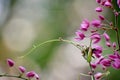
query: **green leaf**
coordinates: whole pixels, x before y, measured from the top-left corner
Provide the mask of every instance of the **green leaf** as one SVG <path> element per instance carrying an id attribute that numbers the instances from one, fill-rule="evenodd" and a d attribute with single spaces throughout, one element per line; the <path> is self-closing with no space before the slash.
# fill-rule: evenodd
<path id="1" fill-rule="evenodd" d="M 90 63 L 92 59 L 92 50 L 93 49 L 89 48 L 87 59 L 87 63 L 88 61 Z"/>

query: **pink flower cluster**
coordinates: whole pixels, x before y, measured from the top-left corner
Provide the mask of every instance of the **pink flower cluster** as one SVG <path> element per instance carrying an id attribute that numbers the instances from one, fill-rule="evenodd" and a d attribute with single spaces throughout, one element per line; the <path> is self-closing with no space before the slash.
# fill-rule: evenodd
<path id="1" fill-rule="evenodd" d="M 104 6 L 111 7 L 112 7 L 112 0 L 96 0 L 97 3 Z M 117 4 L 120 9 L 120 0 L 117 0 Z"/>
<path id="2" fill-rule="evenodd" d="M 97 29 L 100 28 L 101 28 L 102 24 L 100 20 L 94 19 L 96 20 L 91 21 L 91 23 L 86 19 L 84 20 L 83 21 L 80 26 L 80 28 L 76 33 L 77 37 L 75 39 L 79 41 L 80 40 L 82 40 L 87 36 L 83 33 L 87 32 L 90 27 L 91 26 Z M 91 39 L 95 41 L 92 43 L 98 43 L 100 41 L 101 37 L 101 35 L 95 31 L 91 31 L 92 34 L 90 36 Z"/>
<path id="3" fill-rule="evenodd" d="M 18 69 L 20 73 L 20 76 L 22 73 L 22 76 L 25 72 L 25 76 L 29 79 L 34 78 L 37 80 L 40 80 L 39 76 L 38 75 L 38 74 L 33 71 L 26 72 L 26 71 L 25 67 L 21 66 L 19 66 Z M 14 67 L 15 62 L 11 59 L 7 59 L 7 63 L 9 67 Z"/>
<path id="4" fill-rule="evenodd" d="M 93 70 L 94 70 L 98 67 L 96 66 L 101 66 L 104 71 L 106 71 L 108 67 L 113 67 L 115 69 L 120 69 L 120 55 L 118 51 L 116 42 L 112 42 L 108 33 L 109 30 L 115 30 L 116 26 L 117 25 L 113 25 L 113 23 L 109 22 L 108 21 L 102 14 L 101 16 L 101 11 L 102 13 L 105 7 L 108 8 L 112 9 L 115 16 L 119 16 L 119 12 L 116 11 L 113 6 L 112 1 L 113 0 L 96 0 L 96 1 L 99 5 L 99 6 L 95 8 L 95 10 L 98 14 L 98 19 L 95 19 L 91 21 L 87 20 L 89 19 L 84 19 L 80 25 L 80 28 L 76 31 L 76 35 L 75 39 L 78 41 L 84 40 L 85 38 L 89 38 L 92 42 L 92 46 L 88 46 L 88 48 L 92 48 L 92 50 L 91 54 L 93 60 L 94 58 L 94 63 L 91 59 L 90 63 Z M 104 56 L 102 54 L 104 49 L 103 48 L 103 47 L 98 44 L 101 40 L 105 41 L 105 45 L 110 49 L 112 49 L 113 53 L 114 54 L 108 54 L 110 55 Z M 95 80 L 100 80 L 103 76 L 104 75 L 100 72 L 99 72 L 95 74 L 94 73 Z M 81 52 L 84 53 L 84 55 L 83 56 L 87 61 L 87 58 L 89 58 L 89 54 L 85 54 L 87 53 Z M 117 0 L 118 7 L 120 8 L 120 0 Z M 88 37 L 86 34 L 87 32 L 88 34 L 88 30 L 90 33 Z M 86 48 L 82 47 L 83 51 L 86 51 Z M 92 30 L 90 29 L 91 27 L 92 29 Z M 86 52 L 88 53 L 90 51 Z M 87 55 L 88 57 L 86 57 Z M 94 45 L 96 46 L 93 46 Z"/>

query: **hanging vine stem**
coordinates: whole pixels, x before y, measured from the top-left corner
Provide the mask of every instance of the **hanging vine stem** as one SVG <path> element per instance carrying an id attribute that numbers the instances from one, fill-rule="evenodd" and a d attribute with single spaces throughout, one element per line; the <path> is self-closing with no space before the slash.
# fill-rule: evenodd
<path id="1" fill-rule="evenodd" d="M 22 56 L 18 57 L 19 58 L 23 58 L 29 55 L 35 50 L 41 46 L 48 43 L 55 42 L 65 42 L 71 44 L 75 46 L 81 50 L 82 50 L 82 46 L 81 46 L 77 43 L 69 40 L 65 40 L 60 37 L 59 39 L 55 39 L 46 41 L 37 45 L 33 45 L 33 46 L 30 50 L 29 52 Z"/>

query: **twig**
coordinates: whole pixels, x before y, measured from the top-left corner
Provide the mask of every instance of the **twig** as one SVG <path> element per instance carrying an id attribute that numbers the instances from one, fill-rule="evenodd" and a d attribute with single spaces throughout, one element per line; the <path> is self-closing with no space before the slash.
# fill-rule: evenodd
<path id="1" fill-rule="evenodd" d="M 28 80 L 28 79 L 18 75 L 17 77 L 17 75 L 13 75 L 3 74 L 4 75 L 0 74 L 0 77 L 9 77 L 18 78 L 24 80 Z"/>

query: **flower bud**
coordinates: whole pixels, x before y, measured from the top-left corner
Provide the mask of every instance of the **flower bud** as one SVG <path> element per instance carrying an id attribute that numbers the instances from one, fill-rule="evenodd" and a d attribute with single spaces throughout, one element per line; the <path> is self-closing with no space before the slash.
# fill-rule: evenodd
<path id="1" fill-rule="evenodd" d="M 104 16 L 100 15 L 98 16 L 101 21 L 105 20 Z"/>
<path id="2" fill-rule="evenodd" d="M 92 72 L 88 72 L 89 76 L 90 75 L 94 74 Z"/>
<path id="3" fill-rule="evenodd" d="M 106 46 L 111 47 L 111 43 L 107 41 L 106 44 Z"/>
<path id="4" fill-rule="evenodd" d="M 75 39 L 79 41 L 79 40 L 83 40 L 85 37 L 84 33 L 83 33 L 79 31 L 76 32 L 77 37 Z"/>
<path id="5" fill-rule="evenodd" d="M 98 79 L 102 78 L 102 76 L 103 74 L 99 72 L 94 75 L 95 79 L 96 80 L 100 80 Z"/>
<path id="6" fill-rule="evenodd" d="M 31 78 L 33 78 L 35 76 L 35 72 L 33 71 L 28 72 L 26 73 L 26 77 Z"/>
<path id="7" fill-rule="evenodd" d="M 111 60 L 109 59 L 104 59 L 99 63 L 104 67 L 110 67 L 111 65 Z"/>
<path id="8" fill-rule="evenodd" d="M 40 76 L 39 78 L 38 74 L 35 73 L 35 76 L 36 80 L 40 80 Z"/>
<path id="9" fill-rule="evenodd" d="M 91 67 L 94 69 L 98 66 L 94 63 L 91 63 Z"/>
<path id="10" fill-rule="evenodd" d="M 89 27 L 89 21 L 86 19 L 84 19 L 80 25 L 80 29 L 83 31 L 87 31 Z"/>
<path id="11" fill-rule="evenodd" d="M 14 61 L 10 59 L 7 59 L 7 65 L 8 63 L 9 67 L 13 67 L 14 65 Z"/>
<path id="12" fill-rule="evenodd" d="M 25 73 L 26 69 L 22 66 L 19 66 L 19 70 L 21 73 Z"/>
<path id="13" fill-rule="evenodd" d="M 120 9 L 120 0 L 117 0 L 117 4 L 119 7 Z"/>
<path id="14" fill-rule="evenodd" d="M 97 3 L 101 3 L 101 0 L 96 0 Z"/>
<path id="15" fill-rule="evenodd" d="M 94 44 L 98 43 L 101 39 L 101 38 L 100 34 L 96 33 L 95 33 L 91 35 L 91 39 L 92 39 Z"/>
<path id="16" fill-rule="evenodd" d="M 105 32 L 103 35 L 106 41 L 109 41 L 110 39 L 109 35 Z"/>
<path id="17" fill-rule="evenodd" d="M 108 7 L 112 7 L 112 4 L 108 1 L 107 1 L 103 4 Z"/>
<path id="18" fill-rule="evenodd" d="M 91 23 L 92 26 L 97 28 L 101 27 L 101 21 L 99 20 L 93 20 Z"/>
<path id="19" fill-rule="evenodd" d="M 112 45 L 115 50 L 116 47 L 116 42 L 112 42 L 114 43 Z"/>
<path id="20" fill-rule="evenodd" d="M 104 10 L 100 7 L 98 7 L 94 10 L 97 12 L 102 12 Z"/>

